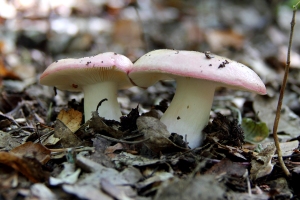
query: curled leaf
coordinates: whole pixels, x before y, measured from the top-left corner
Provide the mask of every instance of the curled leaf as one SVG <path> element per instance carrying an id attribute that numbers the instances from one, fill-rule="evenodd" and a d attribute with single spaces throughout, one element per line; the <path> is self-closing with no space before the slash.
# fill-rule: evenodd
<path id="1" fill-rule="evenodd" d="M 266 138 L 267 138 L 269 134 L 269 130 L 265 122 L 256 122 L 249 118 L 243 118 L 241 126 L 243 128 L 245 137 L 245 141 L 249 142 L 250 143 L 258 143 L 262 141 Z"/>

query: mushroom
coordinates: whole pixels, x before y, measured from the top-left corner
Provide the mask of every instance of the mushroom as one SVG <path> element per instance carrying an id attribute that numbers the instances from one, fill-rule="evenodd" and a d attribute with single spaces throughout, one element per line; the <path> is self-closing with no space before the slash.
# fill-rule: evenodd
<path id="1" fill-rule="evenodd" d="M 108 101 L 103 105 L 99 107 L 98 111 L 99 115 L 108 119 L 119 121 L 121 114 L 120 108 L 117 99 L 117 90 L 119 89 L 128 87 L 132 85 L 127 75 L 128 70 L 133 66 L 132 62 L 125 56 L 111 52 L 107 52 L 94 56 L 75 59 L 72 58 L 59 60 L 51 64 L 43 73 L 40 78 L 40 83 L 44 85 L 53 86 L 61 90 L 76 91 L 83 91 L 84 95 L 84 105 L 85 121 L 90 120 L 92 111 L 96 111 L 96 107 L 100 101 L 106 98 Z"/>
<path id="2" fill-rule="evenodd" d="M 264 84 L 257 74 L 252 70 L 244 65 L 226 58 L 211 54 L 192 51 L 183 51 L 163 49 L 152 51 L 144 55 L 135 62 L 132 69 L 130 69 L 128 74 L 132 82 L 136 85 L 142 87 L 147 87 L 154 84 L 159 80 L 176 80 L 177 85 L 174 97 L 169 107 L 163 115 L 161 120 L 167 127 L 170 133 L 174 132 L 183 135 L 187 135 L 187 140 L 191 148 L 195 148 L 201 145 L 204 138 L 202 131 L 208 122 L 212 105 L 215 89 L 217 87 L 226 87 L 253 92 L 260 94 L 266 94 L 266 89 Z"/>

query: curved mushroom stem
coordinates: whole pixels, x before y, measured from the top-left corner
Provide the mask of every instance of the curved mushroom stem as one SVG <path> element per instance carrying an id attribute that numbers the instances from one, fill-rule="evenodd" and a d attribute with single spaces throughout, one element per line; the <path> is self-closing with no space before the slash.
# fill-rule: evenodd
<path id="1" fill-rule="evenodd" d="M 117 100 L 117 87 L 116 83 L 112 82 L 100 82 L 102 83 L 98 83 L 91 85 L 87 85 L 83 87 L 84 97 L 84 105 L 85 121 L 87 121 L 91 118 L 93 110 L 94 111 L 96 111 L 96 108 L 99 102 L 107 97 L 107 101 L 103 102 L 101 106 L 98 109 L 98 113 L 100 117 L 106 116 L 104 117 L 107 119 L 119 121 L 122 114 L 121 115 L 120 107 Z"/>
<path id="2" fill-rule="evenodd" d="M 166 125 L 169 132 L 174 133 L 180 134 L 184 136 L 187 135 L 187 140 L 191 148 L 195 148 L 200 146 L 203 141 L 204 137 L 202 132 L 203 128 L 207 125 L 209 118 L 213 100 L 216 84 L 212 82 L 208 81 L 190 78 L 183 77 L 176 79 L 177 83 L 176 93 L 169 107 L 164 114 L 160 120 Z"/>

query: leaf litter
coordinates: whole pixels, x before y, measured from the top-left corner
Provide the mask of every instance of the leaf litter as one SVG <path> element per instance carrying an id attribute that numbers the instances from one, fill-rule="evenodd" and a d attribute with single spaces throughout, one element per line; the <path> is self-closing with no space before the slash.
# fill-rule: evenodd
<path id="1" fill-rule="evenodd" d="M 19 19 L 18 28 L 23 30 L 17 33 L 7 28 L 9 34 L 0 39 L 0 150 L 0 196 L 4 199 L 171 199 L 248 199 L 295 198 L 299 197 L 299 141 L 299 91 L 298 70 L 299 44 L 296 40 L 292 58 L 293 73 L 288 86 L 287 99 L 284 103 L 279 130 L 284 159 L 292 174 L 290 178 L 285 177 L 278 166 L 277 156 L 270 138 L 279 83 L 283 69 L 286 44 L 285 16 L 289 10 L 282 4 L 276 5 L 278 9 L 279 24 L 261 24 L 275 19 L 272 13 L 263 14 L 273 9 L 266 9 L 262 12 L 257 12 L 256 4 L 224 2 L 219 16 L 204 10 L 220 4 L 199 3 L 192 6 L 185 1 L 163 2 L 150 4 L 132 1 L 130 4 L 114 5 L 110 3 L 102 3 L 95 6 L 93 1 L 83 4 L 75 0 L 73 5 L 52 5 L 55 11 L 48 11 L 57 16 L 49 29 L 44 29 L 41 5 L 23 5 L 13 9 L 38 17 Z M 234 105 L 240 110 L 241 116 L 267 125 L 263 135 L 261 129 L 251 128 L 250 134 L 252 139 L 244 138 L 245 126 L 241 128 L 232 111 L 228 110 L 219 115 L 216 109 L 211 112 L 212 117 L 206 131 L 206 139 L 203 145 L 195 149 L 189 149 L 184 137 L 177 134 L 169 134 L 159 119 L 171 100 L 175 90 L 174 83 L 162 82 L 145 90 L 133 88 L 119 92 L 122 110 L 126 115 L 122 116 L 119 122 L 107 120 L 94 113 L 92 119 L 84 124 L 82 113 L 82 94 L 57 91 L 56 97 L 52 89 L 37 84 L 36 78 L 53 59 L 83 55 L 88 55 L 113 49 L 130 57 L 133 61 L 148 51 L 143 49 L 146 43 L 154 48 L 168 48 L 210 51 L 234 58 L 249 65 L 265 80 L 269 93 L 268 97 L 253 96 L 245 93 L 221 89 L 216 91 L 216 99 L 224 99 L 213 103 L 222 108 Z M 78 27 L 79 32 L 66 33 L 67 28 L 59 29 L 64 22 L 61 16 L 63 10 L 67 11 L 63 16 L 81 16 L 76 19 L 70 18 L 73 27 Z M 140 29 L 131 13 L 136 8 L 141 14 L 141 22 L 148 24 Z M 6 27 L 3 21 L 11 22 L 12 19 L 0 12 L 0 25 Z M 27 29 L 23 22 L 31 24 L 32 32 Z M 135 40 L 130 49 L 127 45 L 129 40 Z M 239 14 L 235 16 L 231 14 L 233 9 Z M 45 52 L 45 43 L 49 44 Z M 5 6 L 12 4 L 4 2 Z M 92 15 L 98 17 L 85 17 Z"/>

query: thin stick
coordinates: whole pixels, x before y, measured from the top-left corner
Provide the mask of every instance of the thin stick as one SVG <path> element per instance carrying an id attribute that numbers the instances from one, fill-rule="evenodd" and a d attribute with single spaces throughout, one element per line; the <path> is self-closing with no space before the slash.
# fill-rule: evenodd
<path id="1" fill-rule="evenodd" d="M 123 143 L 132 144 L 136 144 L 144 142 L 150 139 L 151 138 L 142 139 L 144 140 L 134 141 L 127 141 L 122 139 L 118 139 L 114 138 L 99 134 L 95 134 L 96 137 L 100 137 L 111 141 Z"/>
<path id="2" fill-rule="evenodd" d="M 289 42 L 288 50 L 287 55 L 287 60 L 285 70 L 285 72 L 281 88 L 277 106 L 276 116 L 274 121 L 273 132 L 273 136 L 275 144 L 277 150 L 279 163 L 282 169 L 286 176 L 290 176 L 291 175 L 284 162 L 282 157 L 282 153 L 280 147 L 279 138 L 278 140 L 277 130 L 279 122 L 282 103 L 283 98 L 286 85 L 289 71 L 290 65 L 290 53 L 292 44 L 292 40 L 294 31 L 295 21 L 295 17 L 297 9 L 297 7 L 300 2 L 300 1 L 294 6 L 293 7 L 293 15 L 291 23 L 291 28 Z"/>

